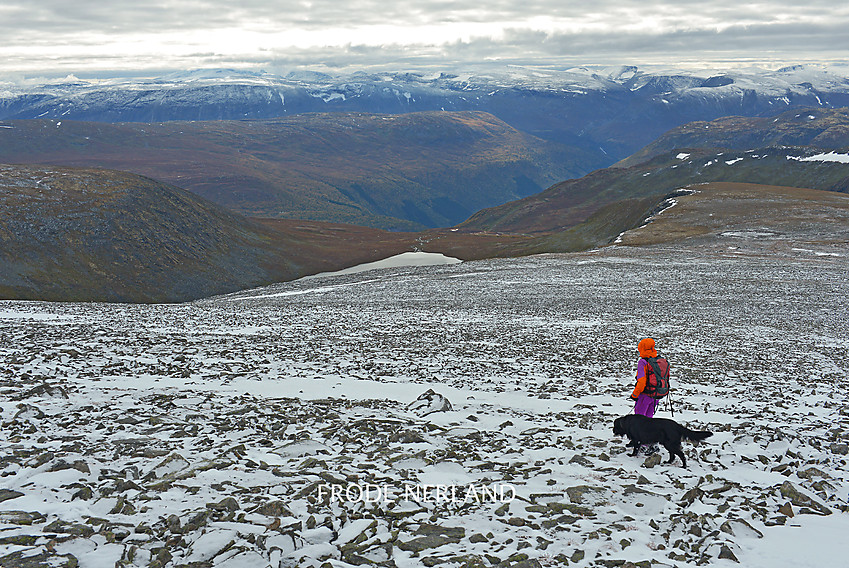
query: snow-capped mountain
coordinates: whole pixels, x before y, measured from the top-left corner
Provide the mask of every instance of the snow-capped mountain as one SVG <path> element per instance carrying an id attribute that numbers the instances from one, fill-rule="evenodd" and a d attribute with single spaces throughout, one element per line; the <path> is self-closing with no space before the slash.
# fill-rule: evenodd
<path id="1" fill-rule="evenodd" d="M 800 65 L 776 70 L 751 69 L 728 71 L 643 70 L 637 67 L 585 67 L 558 69 L 511 66 L 462 72 L 458 71 L 360 73 L 337 75 L 301 70 L 283 75 L 233 70 L 200 70 L 150 78 L 80 80 L 72 75 L 60 81 L 0 83 L 0 119 L 23 118 L 47 118 L 117 122 L 267 118 L 307 112 L 348 111 L 399 113 L 429 110 L 486 110 L 517 128 L 543 138 L 591 149 L 598 154 L 600 167 L 629 155 L 667 130 L 693 120 L 706 120 L 729 115 L 757 116 L 774 114 L 792 107 L 836 107 L 849 105 L 849 66 Z"/>

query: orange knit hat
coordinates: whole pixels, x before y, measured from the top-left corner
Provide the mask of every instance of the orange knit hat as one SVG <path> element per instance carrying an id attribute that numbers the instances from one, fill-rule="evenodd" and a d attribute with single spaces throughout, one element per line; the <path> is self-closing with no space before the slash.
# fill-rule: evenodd
<path id="1" fill-rule="evenodd" d="M 657 357 L 658 354 L 655 348 L 655 343 L 654 339 L 650 338 L 645 338 L 640 341 L 638 345 L 638 350 L 641 357 Z"/>

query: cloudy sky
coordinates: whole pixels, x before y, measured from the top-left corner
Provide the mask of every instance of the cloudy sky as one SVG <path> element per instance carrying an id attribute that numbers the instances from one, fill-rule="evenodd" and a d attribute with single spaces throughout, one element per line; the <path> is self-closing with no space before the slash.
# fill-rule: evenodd
<path id="1" fill-rule="evenodd" d="M 733 66 L 750 63 L 773 65 L 817 61 L 848 61 L 849 52 L 849 3 L 817 0 L 787 0 L 745 3 L 737 0 L 620 1 L 572 2 L 565 0 L 419 0 L 412 2 L 369 0 L 1 0 L 0 17 L 0 75 L 31 76 L 225 67 L 281 71 L 296 68 L 363 68 L 377 66 L 397 68 L 489 62 L 538 63 L 547 65 L 618 64 L 681 66 L 707 64 Z"/>

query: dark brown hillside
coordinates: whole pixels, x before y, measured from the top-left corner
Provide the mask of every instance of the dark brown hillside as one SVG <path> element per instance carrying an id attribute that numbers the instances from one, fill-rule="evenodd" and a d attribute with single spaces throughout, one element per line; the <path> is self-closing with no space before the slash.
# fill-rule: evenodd
<path id="1" fill-rule="evenodd" d="M 271 219 L 248 219 L 178 188 L 126 172 L 62 167 L 0 165 L 0 299 L 126 302 L 180 302 L 336 270 L 418 249 L 447 253 L 465 259 L 527 254 L 527 237 L 459 233 L 448 229 L 422 233 L 402 233 L 349 225 L 303 220 Z"/>
<path id="2" fill-rule="evenodd" d="M 295 222 L 272 229 L 171 186 L 124 172 L 36 166 L 0 166 L 0 298 L 72 301 L 151 302 L 184 301 L 275 282 L 382 258 L 410 249 L 408 236 L 375 230 Z M 346 233 L 350 247 L 340 243 L 339 232 Z"/>
<path id="3" fill-rule="evenodd" d="M 0 162 L 98 167 L 132 172 L 176 185 L 247 216 L 321 220 L 397 230 L 411 230 L 455 225 L 480 209 L 534 194 L 559 181 L 581 174 L 583 153 L 526 135 L 484 112 L 427 112 L 402 115 L 347 114 L 306 114 L 270 120 L 107 124 L 50 120 L 8 120 L 0 131 Z"/>

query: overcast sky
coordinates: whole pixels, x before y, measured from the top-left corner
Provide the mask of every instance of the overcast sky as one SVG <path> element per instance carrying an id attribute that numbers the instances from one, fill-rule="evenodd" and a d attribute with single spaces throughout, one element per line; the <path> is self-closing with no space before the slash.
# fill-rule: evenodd
<path id="1" fill-rule="evenodd" d="M 373 0 L 3 0 L 0 4 L 0 75 L 35 76 L 74 73 L 83 75 L 97 71 L 128 71 L 233 67 L 277 72 L 298 68 L 363 68 L 375 66 L 398 69 L 491 61 L 553 65 L 624 64 L 675 66 L 707 64 L 733 66 L 750 62 L 777 66 L 792 63 L 849 59 L 849 2 L 787 0 L 747 3 L 736 0 L 621 1 L 603 0 L 576 3 L 563 0 L 419 0 L 408 2 Z"/>

